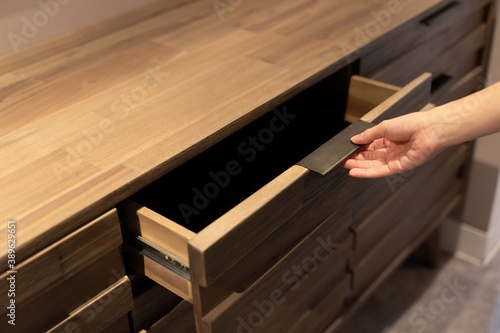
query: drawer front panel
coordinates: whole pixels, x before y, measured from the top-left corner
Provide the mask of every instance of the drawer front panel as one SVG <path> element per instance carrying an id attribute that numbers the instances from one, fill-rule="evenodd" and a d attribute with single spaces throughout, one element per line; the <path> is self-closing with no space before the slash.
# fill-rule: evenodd
<path id="1" fill-rule="evenodd" d="M 298 289 L 291 289 L 286 291 L 283 296 L 284 303 L 279 306 L 276 306 L 270 318 L 265 320 L 261 327 L 256 330 L 260 332 L 276 332 L 288 330 L 293 322 L 290 318 L 299 318 L 304 312 L 316 307 L 324 297 L 325 293 L 338 288 L 339 283 L 345 280 L 350 280 L 350 274 L 346 272 L 346 267 L 347 263 L 338 259 L 349 255 L 352 250 L 352 235 L 346 232 L 334 242 L 340 245 L 336 249 L 336 259 L 328 260 L 320 263 L 320 267 L 316 271 L 308 273 L 307 270 L 303 274 L 308 278 L 301 281 L 300 286 L 297 282 L 293 287 Z M 343 296 L 350 292 L 350 284 L 345 284 L 341 286 Z M 246 318 L 250 321 L 250 316 Z"/>
<path id="2" fill-rule="evenodd" d="M 102 331 L 101 333 L 132 333 L 130 327 L 130 322 L 127 314 L 103 330 Z"/>
<path id="3" fill-rule="evenodd" d="M 310 202 L 297 214 L 287 221 L 256 248 L 239 262 L 226 274 L 213 283 L 211 286 L 229 290 L 233 290 L 239 293 L 243 292 L 249 287 L 269 269 L 269 267 L 273 267 L 284 255 L 319 225 L 333 212 L 331 207 L 328 208 L 324 202 L 329 195 L 335 195 L 335 193 L 328 193 L 323 197 L 317 198 L 317 200 Z"/>
<path id="4" fill-rule="evenodd" d="M 313 290 L 315 286 L 321 287 L 340 276 L 347 274 L 345 270 L 348 256 L 352 246 L 352 238 L 346 230 L 351 221 L 351 209 L 345 209 L 335 213 L 318 227 L 272 268 L 242 294 L 233 294 L 213 310 L 202 318 L 203 326 L 202 332 L 216 332 L 233 331 L 240 325 L 251 325 L 255 330 L 265 331 L 278 324 L 286 325 L 280 317 L 289 318 L 291 312 L 297 311 L 301 312 L 314 305 L 324 291 L 324 287 Z M 257 312 L 261 305 L 273 312 L 258 324 L 253 321 L 263 316 Z M 298 301 L 294 300 L 296 297 L 305 298 Z M 243 323 L 238 319 L 243 317 Z M 280 325 L 279 329 L 286 329 Z"/>
<path id="5" fill-rule="evenodd" d="M 51 329 L 46 332 L 50 333 L 74 331 L 91 332 L 100 332 L 104 330 L 121 318 L 133 308 L 133 297 L 129 278 L 125 276 L 108 288 L 73 312 L 68 318 Z"/>
<path id="6" fill-rule="evenodd" d="M 315 306 L 301 315 L 298 321 L 289 329 L 288 333 L 313 333 L 320 332 L 333 321 L 342 311 L 346 305 L 346 298 L 348 297 L 350 290 L 350 275 L 343 278 L 334 286 L 328 291 L 325 290 L 326 296 Z"/>
<path id="7" fill-rule="evenodd" d="M 425 232 L 428 225 L 436 223 L 435 218 L 444 218 L 441 213 L 444 208 L 448 214 L 451 211 L 447 209 L 451 203 L 456 203 L 463 184 L 459 183 L 450 183 L 446 193 L 442 193 L 438 200 L 424 212 L 417 213 L 413 211 L 412 220 L 401 219 L 399 224 L 392 231 L 388 237 L 373 250 L 353 272 L 353 297 L 356 298 L 379 276 L 398 255 L 413 238 L 419 235 L 419 232 Z"/>
<path id="8" fill-rule="evenodd" d="M 460 77 L 460 69 L 464 75 L 478 65 L 479 57 L 479 50 L 483 47 L 486 34 L 485 24 L 481 24 L 483 13 L 480 11 L 474 14 L 473 27 L 466 29 L 469 33 L 459 40 L 457 40 L 451 36 L 447 36 L 452 42 L 448 43 L 435 39 L 416 48 L 390 63 L 379 70 L 371 76 L 373 79 L 396 85 L 404 85 L 419 73 L 426 71 L 432 73 L 434 79 L 445 73 L 455 76 L 456 78 Z M 465 21 L 464 25 L 458 26 L 462 28 L 472 21 Z M 468 59 L 473 58 L 471 63 Z"/>
<path id="9" fill-rule="evenodd" d="M 405 177 L 401 176 L 396 176 L 385 179 L 384 183 L 378 183 L 389 190 L 395 189 L 393 184 L 402 183 L 401 187 L 393 192 L 391 196 L 381 204 L 365 219 L 362 222 L 354 223 L 352 229 L 356 235 L 355 250 L 352 257 L 351 263 L 354 267 L 359 263 L 378 242 L 383 239 L 399 220 L 401 211 L 396 208 L 404 202 L 411 202 L 419 183 L 424 182 L 433 177 L 433 173 L 442 168 L 447 168 L 451 171 L 450 174 L 457 171 L 464 161 L 466 152 L 465 147 L 460 147 L 458 152 L 454 149 L 450 149 L 443 152 L 425 165 Z M 358 206 L 363 206 L 363 202 L 357 201 Z"/>
<path id="10" fill-rule="evenodd" d="M 122 239 L 117 212 L 112 210 L 72 233 L 35 255 L 22 262 L 17 266 L 16 283 L 16 301 L 19 305 L 18 313 L 21 317 L 23 313 L 30 314 L 34 311 L 42 316 L 36 321 L 31 314 L 33 321 L 24 320 L 19 322 L 15 327 L 21 331 L 30 331 L 31 324 L 39 328 L 45 325 L 53 325 L 66 317 L 68 313 L 85 302 L 107 286 L 108 279 L 100 284 L 96 279 L 99 274 L 107 276 L 111 279 L 115 276 L 123 276 L 124 270 L 122 258 L 119 249 Z M 8 271 L 1 276 L 0 286 L 8 291 Z M 8 303 L 7 292 L 0 297 L 4 305 Z M 73 296 L 69 298 L 66 294 L 59 296 L 62 290 L 66 290 Z M 89 283 L 85 283 L 81 276 L 87 276 Z M 4 317 L 6 313 L 5 307 L 1 312 Z M 47 290 L 52 290 L 53 294 L 47 294 Z M 39 307 L 46 310 L 33 310 Z M 75 288 L 79 292 L 70 292 Z M 44 305 L 49 303 L 53 306 Z M 103 272 L 99 273 L 100 268 Z M 54 303 L 56 299 L 60 300 Z"/>
<path id="11" fill-rule="evenodd" d="M 408 180 L 409 184 L 401 189 L 399 193 L 391 200 L 392 204 L 383 212 L 376 212 L 377 218 L 373 223 L 381 222 L 386 225 L 388 219 L 393 226 L 377 244 L 371 248 L 361 249 L 369 252 L 357 258 L 357 249 L 353 255 L 357 262 L 353 262 L 354 288 L 354 293 L 357 294 L 366 287 L 368 283 L 376 277 L 404 247 L 414 236 L 437 216 L 441 211 L 462 189 L 463 183 L 456 177 L 463 164 L 466 154 L 466 147 L 460 146 L 446 162 L 442 164 L 440 169 L 429 178 L 425 179 L 416 174 Z M 363 229 L 355 235 L 362 238 L 370 239 L 370 235 L 363 235 Z"/>
<path id="12" fill-rule="evenodd" d="M 104 290 L 111 284 L 122 278 L 124 274 L 124 269 L 120 251 L 116 249 L 110 252 L 101 254 L 101 257 L 85 268 L 64 280 L 58 281 L 26 299 L 22 302 L 16 301 L 16 322 L 16 331 L 29 333 L 48 330 L 62 321 L 66 320 L 74 311 Z M 0 321 L 0 331 L 5 332 L 9 332 L 9 326 L 6 321 Z M 29 285 L 25 287 L 29 289 Z"/>
<path id="13" fill-rule="evenodd" d="M 360 75 L 372 77 L 380 69 L 412 50 L 426 43 L 438 42 L 439 40 L 444 41 L 438 45 L 437 49 L 449 46 L 467 33 L 471 31 L 481 23 L 484 19 L 483 8 L 491 2 L 487 0 L 469 0 L 453 1 L 445 1 L 418 18 L 414 21 L 406 24 L 397 30 L 394 35 L 388 36 L 389 43 L 385 43 L 374 50 L 370 50 L 369 54 L 361 59 L 360 68 Z"/>
<path id="14" fill-rule="evenodd" d="M 171 311 L 157 322 L 152 325 L 147 331 L 147 333 L 162 333 L 166 332 L 185 333 L 196 333 L 196 329 L 195 325 L 194 316 L 193 305 L 186 301 L 183 301 L 179 304 Z M 146 333 L 146 331 L 142 331 L 141 333 Z"/>
<path id="15" fill-rule="evenodd" d="M 451 101 L 461 98 L 477 91 L 484 88 L 485 81 L 484 76 L 484 69 L 482 66 L 478 66 L 464 76 L 458 79 L 434 96 L 432 98 L 432 102 L 438 105 L 444 104 Z"/>
<path id="16" fill-rule="evenodd" d="M 65 280 L 75 274 L 80 270 L 90 264 L 104 253 L 119 247 L 122 242 L 122 240 L 117 211 L 113 210 L 60 240 L 32 257 L 24 261 L 17 266 L 18 274 L 16 278 L 16 282 L 21 292 L 15 296 L 20 303 L 28 299 L 39 292 L 59 281 Z M 9 273 L 5 273 L 0 276 L 0 286 L 6 290 L 8 285 L 6 279 Z M 7 304 L 7 294 L 2 294 L 0 297 L 2 304 Z M 5 313 L 2 309 L 1 314 Z"/>

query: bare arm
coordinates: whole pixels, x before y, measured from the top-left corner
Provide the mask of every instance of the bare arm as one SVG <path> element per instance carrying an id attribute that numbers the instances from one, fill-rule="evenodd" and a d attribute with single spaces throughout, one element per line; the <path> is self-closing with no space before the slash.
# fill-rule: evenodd
<path id="1" fill-rule="evenodd" d="M 442 149 L 457 144 L 500 131 L 500 82 L 481 91 L 456 101 L 435 108 L 426 112 L 413 113 L 385 121 L 351 139 L 354 144 L 366 145 L 361 152 L 354 155 L 343 164 L 350 170 L 350 175 L 355 177 L 370 178 L 381 177 L 409 170 L 425 162 Z"/>

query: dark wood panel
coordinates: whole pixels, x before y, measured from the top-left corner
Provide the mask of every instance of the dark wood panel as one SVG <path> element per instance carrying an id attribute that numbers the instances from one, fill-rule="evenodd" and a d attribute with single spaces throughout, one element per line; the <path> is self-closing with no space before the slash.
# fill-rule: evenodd
<path id="1" fill-rule="evenodd" d="M 240 324 L 237 318 L 241 317 L 246 320 L 252 321 L 254 315 L 258 316 L 255 303 L 260 304 L 267 304 L 273 308 L 273 313 L 285 313 L 301 302 L 286 302 L 286 299 L 291 298 L 297 289 L 302 287 L 303 283 L 319 282 L 325 276 L 320 272 L 326 270 L 327 274 L 337 275 L 345 269 L 346 254 L 337 253 L 336 249 L 344 242 L 349 243 L 345 249 L 349 250 L 352 239 L 348 236 L 341 244 L 337 244 L 337 239 L 347 228 L 350 223 L 351 209 L 343 209 L 332 214 L 331 218 L 320 225 L 305 239 L 301 242 L 271 269 L 242 294 L 233 294 L 208 314 L 202 318 L 202 332 L 216 332 L 236 329 Z M 273 315 L 257 326 L 278 324 L 287 325 L 281 319 L 273 320 Z M 336 262 L 336 267 L 334 270 L 332 264 L 322 265 L 325 261 Z M 294 297 L 299 297 L 303 295 L 303 291 L 298 291 Z M 312 269 L 307 268 L 313 263 Z M 277 309 L 283 306 L 283 310 Z"/>
<path id="2" fill-rule="evenodd" d="M 179 304 L 171 311 L 157 322 L 151 326 L 151 328 L 146 332 L 151 333 L 162 333 L 166 332 L 185 333 L 195 333 L 196 331 L 195 323 L 194 318 L 193 305 L 186 301 L 184 301 Z"/>
<path id="3" fill-rule="evenodd" d="M 122 241 L 118 217 L 116 210 L 112 210 L 43 250 L 17 265 L 16 284 L 17 288 L 16 301 L 23 303 L 50 287 L 74 276 L 90 266 L 104 254 L 114 249 L 118 249 Z M 0 288 L 8 290 L 8 280 L 9 272 L 0 275 Z M 8 303 L 7 292 L 0 295 L 0 301 L 4 304 Z M 0 314 L 5 314 L 7 310 L 1 309 Z M 122 260 L 118 257 L 117 262 L 121 264 Z M 84 284 L 79 290 L 85 290 Z M 120 269 L 120 273 L 124 270 Z"/>
<path id="4" fill-rule="evenodd" d="M 354 295 L 359 295 L 366 286 L 392 261 L 411 239 L 429 224 L 463 188 L 463 183 L 458 177 L 458 172 L 463 163 L 465 155 L 465 149 L 459 149 L 444 165 L 428 179 L 421 179 L 417 173 L 413 179 L 409 179 L 410 186 L 402 188 L 400 193 L 391 200 L 393 204 L 380 215 L 379 220 L 390 220 L 394 226 L 377 244 L 368 249 L 368 253 L 361 258 L 357 263 L 353 263 L 354 289 Z"/>
<path id="5" fill-rule="evenodd" d="M 68 318 L 46 332 L 54 333 L 59 332 L 67 332 L 69 328 L 76 330 L 99 332 L 107 328 L 125 315 L 133 306 L 133 299 L 130 282 L 127 275 L 114 284 L 73 312 Z"/>
<path id="6" fill-rule="evenodd" d="M 79 271 L 78 273 L 55 282 L 20 302 L 16 298 L 16 331 L 29 333 L 48 330 L 68 318 L 71 314 L 97 295 L 124 276 L 124 270 L 120 251 L 116 249 L 107 253 L 103 253 L 91 264 Z M 101 309 L 107 308 L 107 302 L 102 302 L 92 311 L 88 311 L 86 319 L 90 322 L 94 316 L 98 315 Z M 0 324 L 0 331 L 9 333 L 11 326 L 4 319 Z M 129 310 L 124 309 L 122 316 Z M 29 285 L 23 287 L 29 289 Z M 17 286 L 16 291 L 21 289 Z"/>

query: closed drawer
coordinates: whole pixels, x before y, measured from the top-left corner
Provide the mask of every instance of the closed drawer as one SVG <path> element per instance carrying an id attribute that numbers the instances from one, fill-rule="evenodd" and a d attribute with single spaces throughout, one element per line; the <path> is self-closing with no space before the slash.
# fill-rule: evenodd
<path id="1" fill-rule="evenodd" d="M 151 278 L 189 301 L 193 300 L 191 281 L 202 287 L 215 286 L 228 290 L 228 295 L 242 285 L 249 286 L 271 267 L 296 243 L 335 211 L 346 205 L 367 183 L 347 176 L 347 171 L 340 168 L 332 168 L 357 149 L 349 140 L 359 125 L 366 126 L 400 114 L 418 110 L 428 103 L 430 88 L 430 75 L 424 74 L 403 88 L 393 86 L 356 76 L 351 79 L 346 106 L 339 110 L 312 107 L 310 98 L 304 104 L 291 99 L 280 111 L 275 110 L 248 132 L 243 131 L 207 151 L 208 155 L 192 160 L 190 165 L 175 170 L 119 206 L 120 213 L 132 238 L 127 242 L 136 250 L 133 264 Z M 254 161 L 250 164 L 236 163 L 246 157 L 263 156 L 261 162 Z M 271 132 L 276 137 L 266 146 L 260 140 L 257 146 L 254 138 L 270 138 Z M 238 147 L 248 149 L 251 141 L 254 154 L 239 155 Z M 289 120 L 288 128 L 283 118 L 283 110 L 297 117 Z M 234 182 L 237 186 L 226 196 L 224 186 Z M 257 176 L 238 178 L 245 169 L 252 175 L 255 168 Z M 193 217 L 206 214 L 212 217 L 201 222 Z M 277 230 L 288 230 L 281 238 Z M 269 177 L 268 171 L 281 164 Z M 293 223 L 300 228 L 286 228 Z M 356 123 L 342 131 L 351 121 Z M 294 165 L 313 150 L 311 155 Z M 280 130 L 285 136 L 282 140 L 279 136 Z M 206 177 L 200 183 L 198 175 Z M 255 259 L 255 253 L 263 257 Z M 214 167 L 213 161 L 221 163 Z M 209 312 L 213 304 L 205 309 Z M 213 201 L 214 207 L 207 208 Z M 270 144 L 277 144 L 272 150 Z M 230 155 L 234 148 L 236 155 Z M 192 183 L 194 177 L 198 182 Z"/>
<path id="2" fill-rule="evenodd" d="M 486 32 L 486 24 L 477 23 L 469 33 L 458 40 L 450 37 L 453 43 L 443 43 L 443 41 L 437 39 L 427 42 L 403 55 L 382 68 L 372 75 L 370 77 L 376 80 L 396 85 L 403 85 L 410 81 L 415 75 L 424 71 L 430 72 L 433 76 L 433 93 L 439 90 L 441 86 L 452 81 L 453 77 L 457 79 L 464 75 L 478 65 L 482 59 L 481 52 L 485 42 Z M 479 11 L 473 15 L 478 17 L 475 21 L 481 22 L 483 11 Z M 441 76 L 445 76 L 448 78 L 445 82 Z M 453 32 L 456 30 L 449 30 Z"/>
<path id="3" fill-rule="evenodd" d="M 417 237 L 427 225 L 432 224 L 437 216 L 462 192 L 463 182 L 459 177 L 460 170 L 463 166 L 467 152 L 466 147 L 462 146 L 453 149 L 453 153 L 449 156 L 440 156 L 430 163 L 418 169 L 396 193 L 377 211 L 363 223 L 354 230 L 356 241 L 353 259 L 350 263 L 353 271 L 353 295 L 358 295 L 379 275 L 413 238 Z M 384 232 L 376 231 L 379 225 Z M 425 171 L 430 168 L 431 174 Z"/>
<path id="4" fill-rule="evenodd" d="M 350 275 L 347 275 L 340 280 L 330 289 L 325 291 L 324 298 L 313 307 L 302 314 L 297 322 L 295 322 L 288 332 L 291 333 L 311 333 L 322 332 L 329 324 L 333 322 L 346 306 L 346 301 L 350 291 Z"/>
<path id="5" fill-rule="evenodd" d="M 252 330 L 256 332 L 285 332 L 293 323 L 292 318 L 297 318 L 309 309 L 313 308 L 323 299 L 325 292 L 331 290 L 340 281 L 349 276 L 347 269 L 347 261 L 352 248 L 352 235 L 346 230 L 351 222 L 352 210 L 352 204 L 335 212 L 289 252 L 273 267 L 258 280 L 242 293 L 234 293 L 202 318 L 203 332 L 231 332 L 241 330 Z M 348 285 L 344 292 L 349 291 Z"/>
<path id="6" fill-rule="evenodd" d="M 360 70 L 361 75 L 372 77 L 381 69 L 390 63 L 404 57 L 409 52 L 415 49 L 419 49 L 432 55 L 438 54 L 455 43 L 461 38 L 475 29 L 482 23 L 486 21 L 488 6 L 491 2 L 487 0 L 451 0 L 443 1 L 427 12 L 389 34 L 377 46 L 361 59 Z M 420 61 L 425 60 L 427 55 L 421 54 Z"/>
<path id="7" fill-rule="evenodd" d="M 431 196 L 435 196 L 442 192 L 445 187 L 449 185 L 447 179 L 454 176 L 456 181 L 460 181 L 456 176 L 465 161 L 467 148 L 462 145 L 458 150 L 454 149 L 449 149 L 442 152 L 431 161 L 422 167 L 416 169 L 415 173 L 407 174 L 393 180 L 402 183 L 400 188 L 394 190 L 390 197 L 382 203 L 364 220 L 353 223 L 352 229 L 356 236 L 355 249 L 351 259 L 351 265 L 354 267 L 391 231 L 404 215 L 403 211 L 409 211 L 413 202 L 418 201 L 422 198 L 416 196 L 419 192 L 423 197 L 427 187 Z M 446 170 L 447 174 L 440 174 L 444 176 L 435 183 L 430 182 L 430 179 L 435 178 L 433 174 L 442 169 Z M 391 182 L 380 183 L 380 192 L 386 189 L 391 189 Z M 358 205 L 364 205 L 360 201 Z"/>
<path id="8" fill-rule="evenodd" d="M 69 317 L 51 329 L 47 331 L 48 333 L 67 332 L 101 332 L 107 329 L 118 321 L 123 318 L 126 314 L 133 306 L 133 300 L 131 287 L 129 278 L 125 276 L 118 281 L 71 313 Z M 118 332 L 118 328 L 123 326 L 117 326 L 114 332 Z"/>
<path id="9" fill-rule="evenodd" d="M 432 96 L 433 103 L 439 105 L 447 103 L 451 101 L 456 100 L 480 90 L 484 88 L 485 83 L 484 74 L 484 68 L 481 66 L 477 66 L 465 75 L 454 80 L 448 84 L 440 91 Z"/>
<path id="10" fill-rule="evenodd" d="M 185 333 L 195 333 L 196 331 L 194 316 L 193 305 L 186 301 L 182 301 L 173 309 L 167 314 L 151 326 L 147 331 L 145 330 L 140 331 L 140 333 L 162 333 L 166 332 Z"/>
<path id="11" fill-rule="evenodd" d="M 20 332 L 28 332 L 45 331 L 57 325 L 71 316 L 71 314 L 94 297 L 124 276 L 124 271 L 120 250 L 115 248 L 112 252 L 100 254 L 100 258 L 96 260 L 89 266 L 82 269 L 76 274 L 61 281 L 57 281 L 21 302 L 16 299 L 16 330 Z M 6 322 L 0 324 L 2 331 L 9 332 L 9 327 Z M 21 290 L 18 286 L 16 290 Z M 121 314 L 125 315 L 126 311 Z"/>
<path id="12" fill-rule="evenodd" d="M 124 276 L 124 269 L 120 246 L 122 240 L 118 217 L 116 210 L 112 210 L 19 264 L 17 268 L 15 293 L 16 317 L 24 319 L 16 321 L 16 330 L 20 332 L 31 332 L 48 329 L 68 317 L 70 313 L 108 287 L 110 282 L 114 282 Z M 8 291 L 7 278 L 11 273 L 7 272 L 1 276 L 0 285 Z M 1 321 L 0 330 L 8 332 L 7 321 Z M 2 304 L 9 304 L 8 294 L 4 293 L 2 297 Z M 1 315 L 6 316 L 6 311 L 3 307 Z"/>

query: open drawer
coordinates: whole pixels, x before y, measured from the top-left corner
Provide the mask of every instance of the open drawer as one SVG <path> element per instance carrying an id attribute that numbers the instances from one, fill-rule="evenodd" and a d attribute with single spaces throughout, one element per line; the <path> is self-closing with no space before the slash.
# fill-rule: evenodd
<path id="1" fill-rule="evenodd" d="M 315 86 L 265 115 L 140 191 L 118 206 L 127 230 L 125 241 L 133 249 L 132 264 L 146 275 L 187 300 L 193 301 L 191 281 L 202 287 L 216 285 L 220 288 L 238 290 L 238 282 L 249 276 L 253 277 L 245 285 L 253 283 L 296 243 L 333 212 L 347 202 L 364 187 L 363 183 L 348 177 L 346 170 L 337 166 L 358 148 L 349 141 L 350 137 L 385 119 L 421 109 L 429 100 L 431 78 L 430 74 L 424 74 L 404 87 L 400 88 L 357 76 L 352 76 L 347 94 L 328 92 L 328 84 Z M 295 223 L 296 227 L 277 235 L 288 223 Z M 318 99 L 329 100 L 329 105 L 318 103 Z M 338 101 L 331 96 L 341 96 Z"/>

